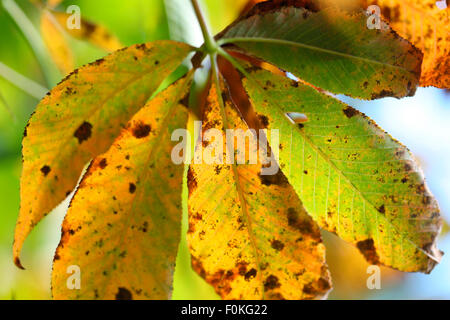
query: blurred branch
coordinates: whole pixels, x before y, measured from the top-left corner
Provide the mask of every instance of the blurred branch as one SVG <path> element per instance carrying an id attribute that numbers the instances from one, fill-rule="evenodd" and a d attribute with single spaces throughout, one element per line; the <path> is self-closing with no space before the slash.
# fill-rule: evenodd
<path id="1" fill-rule="evenodd" d="M 47 83 L 47 85 L 52 86 L 59 81 L 59 72 L 51 62 L 51 60 L 39 33 L 19 6 L 12 0 L 2 0 L 2 3 L 5 9 L 9 14 L 23 34 L 27 40 L 31 47 L 39 63 Z"/>
<path id="2" fill-rule="evenodd" d="M 0 101 L 4 106 L 6 110 L 14 122 L 15 123 L 17 123 L 17 119 L 15 115 L 9 105 L 6 100 L 0 92 Z"/>
<path id="3" fill-rule="evenodd" d="M 49 90 L 37 83 L 18 73 L 1 62 L 0 63 L 0 75 L 11 83 L 25 92 L 39 100 L 42 99 Z"/>

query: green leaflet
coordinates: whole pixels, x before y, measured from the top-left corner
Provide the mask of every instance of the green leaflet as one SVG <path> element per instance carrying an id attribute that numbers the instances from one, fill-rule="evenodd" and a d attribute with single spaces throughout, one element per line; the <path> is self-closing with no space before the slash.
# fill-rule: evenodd
<path id="1" fill-rule="evenodd" d="M 19 257 L 21 248 L 27 236 L 33 227 L 72 191 L 85 164 L 96 155 L 106 151 L 128 121 L 146 102 L 158 88 L 162 81 L 174 71 L 193 48 L 185 44 L 169 41 L 159 41 L 149 44 L 135 45 L 115 52 L 102 59 L 76 70 L 51 91 L 40 103 L 28 124 L 23 141 L 23 167 L 21 181 L 21 206 L 17 224 L 13 251 L 16 264 L 21 267 Z"/>
<path id="2" fill-rule="evenodd" d="M 367 16 L 362 13 L 350 13 L 337 8 L 328 8 L 315 14 L 305 9 L 286 6 L 267 10 L 262 2 L 247 16 L 239 20 L 221 33 L 221 42 L 233 44 L 256 56 L 292 73 L 303 80 L 321 88 L 337 94 L 344 94 L 363 99 L 375 99 L 387 96 L 402 97 L 414 94 L 419 81 L 422 58 L 420 51 L 399 36 L 385 25 L 381 30 L 371 30 L 367 28 Z"/>
<path id="3" fill-rule="evenodd" d="M 180 236 L 180 228 L 182 211 L 181 198 L 184 166 L 174 164 L 171 159 L 171 152 L 177 142 L 171 141 L 171 135 L 174 130 L 186 127 L 188 116 L 187 107 L 181 104 L 189 93 L 190 74 L 159 94 L 135 115 L 107 152 L 94 159 L 78 188 L 63 224 L 61 241 L 55 255 L 52 278 L 52 291 L 55 299 L 169 299 L 172 291 L 172 280 Z M 70 266 L 79 266 L 81 273 L 81 288 L 73 291 L 67 284 L 68 276 L 67 271 Z"/>
<path id="4" fill-rule="evenodd" d="M 252 79 L 244 78 L 244 86 L 258 115 L 269 128 L 280 130 L 280 166 L 301 199 L 306 209 L 322 228 L 335 233 L 345 240 L 356 245 L 368 261 L 375 264 L 380 263 L 404 271 L 430 272 L 442 256 L 435 243 L 441 224 L 438 204 L 426 187 L 423 176 L 408 149 L 392 138 L 367 117 L 356 110 L 308 86 L 265 71 L 248 68 Z M 291 112 L 306 114 L 308 122 L 294 125 L 285 114 Z"/>

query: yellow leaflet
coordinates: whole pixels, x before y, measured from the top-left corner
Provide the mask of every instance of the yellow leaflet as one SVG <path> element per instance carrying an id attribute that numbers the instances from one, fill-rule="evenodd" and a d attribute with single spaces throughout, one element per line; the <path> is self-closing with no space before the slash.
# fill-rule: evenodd
<path id="1" fill-rule="evenodd" d="M 23 165 L 21 180 L 21 206 L 16 228 L 13 250 L 16 265 L 21 266 L 19 258 L 20 251 L 27 236 L 34 226 L 73 190 L 85 165 L 89 160 L 106 151 L 128 121 L 147 101 L 158 88 L 162 81 L 177 68 L 192 48 L 185 44 L 169 41 L 158 41 L 150 44 L 135 45 L 119 51 L 75 71 L 67 77 L 48 94 L 38 105 L 26 128 L 22 145 Z"/>
<path id="2" fill-rule="evenodd" d="M 114 51 L 119 49 L 123 47 L 119 40 L 104 27 L 88 21 L 84 19 L 80 19 L 80 28 L 68 28 L 67 23 L 71 16 L 69 14 L 55 11 L 53 13 L 56 19 L 59 23 L 66 31 L 70 35 L 78 39 L 87 41 L 107 51 Z"/>
<path id="3" fill-rule="evenodd" d="M 186 106 L 179 103 L 189 93 L 190 73 L 188 77 L 181 80 L 161 93 L 136 114 L 106 153 L 95 158 L 84 177 L 75 195 L 63 224 L 61 241 L 55 254 L 52 279 L 52 291 L 55 299 L 169 299 L 172 291 L 172 279 L 180 235 L 181 216 L 182 212 L 181 197 L 184 166 L 174 164 L 171 160 L 171 151 L 175 143 L 171 141 L 171 134 L 174 130 L 186 127 L 188 114 Z M 68 269 L 72 265 L 79 266 L 81 273 L 81 290 L 70 290 L 67 285 Z"/>
<path id="4" fill-rule="evenodd" d="M 188 174 L 189 200 L 189 226 L 188 237 L 193 267 L 197 273 L 213 286 L 223 299 L 312 299 L 326 296 L 331 286 L 327 267 L 325 263 L 325 249 L 322 243 L 318 227 L 305 212 L 300 201 L 282 173 L 270 176 L 260 176 L 262 164 L 229 165 L 191 164 Z M 224 129 L 228 128 L 248 130 L 246 126 L 228 98 L 226 98 L 226 122 L 222 117 L 215 86 L 213 86 L 209 95 L 203 118 L 203 133 L 212 128 L 220 130 L 225 138 Z M 249 153 L 255 145 L 247 143 L 246 149 Z M 216 142 L 202 144 L 212 147 Z M 243 151 L 235 149 L 237 154 Z"/>
<path id="5" fill-rule="evenodd" d="M 41 17 L 41 33 L 44 41 L 54 62 L 64 75 L 70 73 L 74 68 L 74 61 L 72 52 L 65 38 L 63 30 L 59 24 L 49 11 L 44 10 Z"/>

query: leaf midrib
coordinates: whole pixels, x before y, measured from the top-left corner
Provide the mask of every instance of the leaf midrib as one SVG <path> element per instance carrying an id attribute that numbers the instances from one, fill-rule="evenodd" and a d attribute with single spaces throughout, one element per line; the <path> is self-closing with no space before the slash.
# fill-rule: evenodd
<path id="1" fill-rule="evenodd" d="M 256 263 L 257 272 L 260 283 L 260 287 L 262 298 L 264 301 L 265 293 L 262 273 L 261 266 L 261 259 L 259 255 L 258 248 L 254 232 L 252 226 L 253 222 L 248 210 L 247 203 L 244 193 L 242 189 L 241 183 L 239 175 L 235 161 L 234 160 L 231 166 L 238 196 L 241 204 L 241 211 L 247 224 L 248 233 L 252 247 L 254 252 Z M 212 58 L 213 71 L 215 79 L 216 92 L 220 108 L 221 115 L 223 119 L 223 128 L 230 128 L 228 121 L 228 118 L 226 113 L 225 106 L 222 96 L 222 91 L 220 85 L 220 77 L 217 71 L 216 60 Z M 227 151 L 234 156 L 234 151 L 228 148 L 232 146 L 227 143 Z"/>
<path id="2" fill-rule="evenodd" d="M 351 59 L 357 60 L 371 64 L 375 64 L 384 66 L 404 71 L 413 74 L 413 72 L 405 68 L 376 60 L 362 57 L 340 52 L 322 48 L 315 46 L 309 45 L 302 43 L 288 40 L 280 39 L 269 38 L 259 37 L 238 37 L 234 38 L 226 38 L 219 41 L 219 45 L 230 44 L 242 42 L 264 43 L 268 44 L 281 45 L 285 45 L 297 47 L 334 55 Z"/>

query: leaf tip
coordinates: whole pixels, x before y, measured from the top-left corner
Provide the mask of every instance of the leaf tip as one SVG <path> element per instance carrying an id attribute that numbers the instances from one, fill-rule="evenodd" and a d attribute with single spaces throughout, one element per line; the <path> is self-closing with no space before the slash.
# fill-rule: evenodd
<path id="1" fill-rule="evenodd" d="M 19 269 L 24 270 L 25 270 L 25 269 L 21 263 L 20 259 L 15 253 L 14 256 L 14 263 Z"/>

